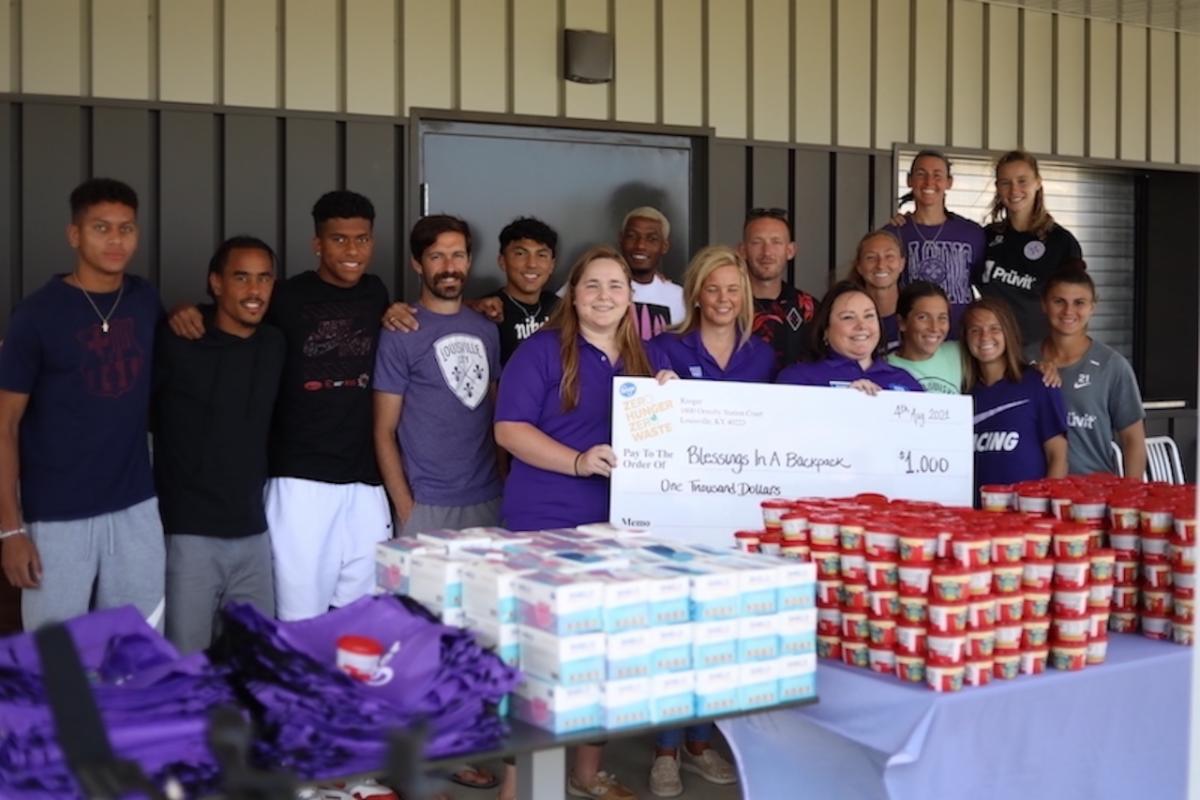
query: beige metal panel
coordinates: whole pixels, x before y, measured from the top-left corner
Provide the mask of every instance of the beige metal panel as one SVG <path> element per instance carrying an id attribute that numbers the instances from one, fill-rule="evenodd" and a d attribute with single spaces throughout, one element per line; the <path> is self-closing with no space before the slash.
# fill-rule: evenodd
<path id="1" fill-rule="evenodd" d="M 910 0 L 890 0 L 877 4 L 875 70 L 875 110 L 874 147 L 890 150 L 894 143 L 909 141 L 910 82 L 909 78 L 910 40 Z"/>
<path id="2" fill-rule="evenodd" d="M 915 84 L 912 88 L 913 96 L 913 137 L 916 142 L 939 145 L 947 142 L 947 70 L 948 66 L 947 45 L 947 4 L 945 0 L 914 0 L 916 17 L 914 58 L 915 64 Z"/>
<path id="3" fill-rule="evenodd" d="M 747 138 L 748 101 L 747 84 L 747 0 L 708 0 L 708 39 L 707 43 L 708 67 L 708 124 L 714 128 L 718 136 L 730 138 Z"/>
<path id="4" fill-rule="evenodd" d="M 342 67 L 338 41 L 339 25 L 337 4 L 328 0 L 284 0 L 284 106 L 293 109 L 323 111 L 340 111 L 339 85 Z"/>
<path id="5" fill-rule="evenodd" d="M 276 0 L 237 0 L 237 2 L 224 2 L 224 42 L 223 97 L 226 105 L 240 106 L 277 107 L 279 102 L 278 25 Z"/>
<path id="6" fill-rule="evenodd" d="M 15 37 L 17 32 L 14 22 L 16 7 L 14 3 L 0 4 L 0 92 L 18 92 L 21 88 L 16 85 L 19 73 L 15 66 L 19 50 Z"/>
<path id="7" fill-rule="evenodd" d="M 1026 149 L 1034 152 L 1049 153 L 1052 149 L 1052 133 L 1053 117 L 1052 96 L 1054 76 L 1053 69 L 1054 44 L 1052 14 L 1027 9 L 1024 14 L 1024 34 L 1023 115 L 1022 146 Z"/>
<path id="8" fill-rule="evenodd" d="M 832 40 L 832 0 L 795 0 L 795 137 L 798 142 L 818 144 L 832 144 L 833 65 L 830 44 Z"/>
<path id="9" fill-rule="evenodd" d="M 849 146 L 869 147 L 871 143 L 871 73 L 870 30 L 871 0 L 839 0 L 836 9 L 836 45 L 837 49 L 836 76 L 836 143 Z"/>
<path id="10" fill-rule="evenodd" d="M 1018 9 L 991 4 L 988 16 L 988 63 L 986 67 L 987 93 L 987 148 L 1006 151 L 1019 145 L 1018 117 L 1019 80 L 1016 61 L 1019 51 Z"/>
<path id="11" fill-rule="evenodd" d="M 614 36 L 615 48 L 614 73 L 615 117 L 621 121 L 654 123 L 657 115 L 657 22 L 655 5 L 641 0 L 615 0 L 614 11 L 615 25 Z"/>
<path id="12" fill-rule="evenodd" d="M 83 8 L 80 0 L 39 0 L 31 3 L 23 3 L 19 9 L 21 32 L 22 92 L 37 94 L 86 95 L 89 89 L 85 82 L 87 66 L 82 61 L 84 51 Z"/>
<path id="13" fill-rule="evenodd" d="M 504 112 L 507 108 L 507 85 L 508 75 L 506 51 L 507 41 L 507 4 L 493 0 L 460 0 L 460 46 L 459 87 L 460 107 L 466 110 L 496 112 Z"/>
<path id="14" fill-rule="evenodd" d="M 218 49 L 216 23 L 216 0 L 159 0 L 158 59 L 159 100 L 207 104 L 217 102 L 216 70 Z"/>
<path id="15" fill-rule="evenodd" d="M 704 44 L 702 40 L 702 0 L 662 0 L 662 122 L 667 124 L 704 125 L 703 110 L 704 67 L 702 59 Z"/>
<path id="16" fill-rule="evenodd" d="M 758 140 L 789 141 L 791 134 L 791 90 L 789 49 L 790 35 L 788 25 L 790 0 L 754 0 L 752 7 L 752 41 L 750 54 L 752 83 L 752 137 Z"/>
<path id="17" fill-rule="evenodd" d="M 983 6 L 971 0 L 953 0 L 953 21 L 950 76 L 951 84 L 951 124 L 950 141 L 954 146 L 976 148 L 983 145 L 983 87 L 984 83 L 983 62 Z"/>
<path id="18" fill-rule="evenodd" d="M 150 99 L 150 18 L 151 10 L 149 0 L 108 0 L 102 3 L 93 3 L 91 56 L 92 96 L 145 100 Z"/>
<path id="19" fill-rule="evenodd" d="M 1153 28 L 1150 32 L 1150 107 L 1149 112 L 1150 134 L 1150 161 L 1173 163 L 1176 159 L 1176 33 Z M 1200 97 L 1193 96 L 1189 99 L 1193 102 L 1200 102 Z"/>
<path id="20" fill-rule="evenodd" d="M 570 117 L 592 119 L 607 119 L 609 115 L 609 88 L 607 84 L 582 84 L 574 82 L 565 82 L 565 114 Z M 607 0 L 566 0 L 564 28 L 608 32 Z"/>
<path id="21" fill-rule="evenodd" d="M 514 62 L 514 112 L 523 114 L 554 115 L 559 114 L 558 101 L 559 74 L 558 57 L 560 30 L 557 0 L 513 0 L 514 12 L 514 49 L 512 55 Z"/>
<path id="22" fill-rule="evenodd" d="M 1057 89 L 1056 104 L 1057 138 L 1056 153 L 1077 156 L 1084 156 L 1085 104 L 1085 24 L 1082 18 L 1060 14 L 1057 19 Z"/>
<path id="23" fill-rule="evenodd" d="M 1122 25 L 1120 32 L 1120 124 L 1119 157 L 1124 160 L 1144 161 L 1147 157 L 1146 122 L 1147 114 L 1147 28 L 1135 25 Z"/>
<path id="24" fill-rule="evenodd" d="M 405 0 L 403 7 L 402 33 L 403 43 L 404 114 L 412 107 L 449 108 L 453 106 L 453 15 L 453 4 L 444 0 Z"/>
<path id="25" fill-rule="evenodd" d="M 346 110 L 351 113 L 390 115 L 397 115 L 398 93 L 398 7 L 395 0 L 354 0 L 346 4 L 345 65 L 346 72 L 345 91 Z"/>
<path id="26" fill-rule="evenodd" d="M 1118 28 L 1114 23 L 1093 19 L 1087 24 L 1090 30 L 1089 55 L 1089 111 L 1087 123 L 1087 155 L 1096 158 L 1116 158 L 1117 126 L 1117 44 Z"/>
<path id="27" fill-rule="evenodd" d="M 1180 162 L 1186 164 L 1200 165 L 1200 35 L 1182 35 L 1180 39 L 1179 56 L 1179 97 L 1187 99 L 1180 103 L 1179 114 L 1179 129 L 1180 133 L 1179 152 Z"/>

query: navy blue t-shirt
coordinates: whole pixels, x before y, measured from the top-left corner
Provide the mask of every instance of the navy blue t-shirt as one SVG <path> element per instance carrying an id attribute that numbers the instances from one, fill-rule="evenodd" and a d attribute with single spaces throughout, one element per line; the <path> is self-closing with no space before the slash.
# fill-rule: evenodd
<path id="1" fill-rule="evenodd" d="M 143 279 L 127 274 L 121 299 L 109 321 L 109 331 L 103 334 L 99 318 L 80 288 L 67 284 L 59 274 L 17 306 L 0 351 L 0 389 L 30 396 L 19 430 L 21 502 L 25 521 L 77 520 L 125 509 L 155 495 L 147 442 L 147 430 L 154 334 L 163 310 L 156 290 Z M 90 294 L 101 313 L 108 313 L 119 293 Z"/>

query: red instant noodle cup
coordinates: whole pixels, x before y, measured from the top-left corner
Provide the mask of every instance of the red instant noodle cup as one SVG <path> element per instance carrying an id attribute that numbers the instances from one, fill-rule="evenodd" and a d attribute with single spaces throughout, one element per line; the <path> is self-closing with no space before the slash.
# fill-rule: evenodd
<path id="1" fill-rule="evenodd" d="M 864 535 L 865 551 L 868 558 L 896 562 L 899 557 L 899 534 L 882 524 L 868 524 Z"/>
<path id="2" fill-rule="evenodd" d="M 868 618 L 867 622 L 869 641 L 873 647 L 884 647 L 894 650 L 896 638 L 896 622 L 892 619 L 886 619 Z"/>
<path id="3" fill-rule="evenodd" d="M 1139 619 L 1139 614 L 1135 611 L 1121 611 L 1115 610 L 1111 612 L 1108 627 L 1110 631 L 1117 633 L 1132 633 L 1138 631 Z"/>
<path id="4" fill-rule="evenodd" d="M 1066 616 L 1085 615 L 1090 612 L 1088 602 L 1090 597 L 1089 590 L 1085 589 L 1055 590 L 1052 597 L 1051 614 L 1055 616 Z"/>
<path id="5" fill-rule="evenodd" d="M 1117 494 L 1110 497 L 1109 506 L 1109 526 L 1110 532 L 1117 532 L 1138 531 L 1140 527 L 1140 512 L 1137 506 L 1137 501 L 1134 496 L 1127 494 Z"/>
<path id="6" fill-rule="evenodd" d="M 958 533 L 951 539 L 950 548 L 953 562 L 958 566 L 969 569 L 978 569 L 991 565 L 991 538 L 988 534 Z"/>
<path id="7" fill-rule="evenodd" d="M 1087 588 L 1091 567 L 1090 561 L 1087 557 L 1076 559 L 1060 559 L 1055 561 L 1053 587 L 1062 590 L 1079 590 Z"/>
<path id="8" fill-rule="evenodd" d="M 1194 624 L 1176 621 L 1171 625 L 1172 634 L 1172 638 L 1175 643 L 1186 646 L 1192 646 L 1194 643 Z"/>
<path id="9" fill-rule="evenodd" d="M 1079 643 L 1057 642 L 1051 643 L 1050 654 L 1050 664 L 1054 669 L 1066 671 L 1078 671 L 1084 669 L 1088 662 L 1088 642 Z"/>
<path id="10" fill-rule="evenodd" d="M 928 605 L 928 627 L 931 634 L 948 635 L 965 633 L 967 629 L 968 613 L 968 605 L 964 603 L 947 603 L 934 601 Z"/>
<path id="11" fill-rule="evenodd" d="M 1020 671 L 1022 674 L 1033 675 L 1044 674 L 1047 665 L 1049 654 L 1048 648 L 1039 648 L 1035 649 L 1023 650 L 1020 653 Z"/>
<path id="12" fill-rule="evenodd" d="M 926 668 L 924 657 L 920 656 L 903 655 L 896 653 L 896 675 L 903 681 L 913 683 L 924 683 Z"/>
<path id="13" fill-rule="evenodd" d="M 1180 544 L 1195 544 L 1197 520 L 1194 505 L 1188 504 L 1178 504 L 1173 513 L 1174 541 Z"/>
<path id="14" fill-rule="evenodd" d="M 817 632 L 819 636 L 836 636 L 840 637 L 842 628 L 841 618 L 842 614 L 841 609 L 836 608 L 817 608 Z"/>
<path id="15" fill-rule="evenodd" d="M 1031 559 L 1025 561 L 1023 566 L 1022 588 L 1026 591 L 1048 591 L 1052 586 L 1055 562 L 1050 559 Z"/>
<path id="16" fill-rule="evenodd" d="M 1195 585 L 1195 574 L 1194 570 L 1174 570 L 1172 573 L 1172 587 L 1174 592 L 1177 597 L 1190 598 L 1194 597 Z"/>
<path id="17" fill-rule="evenodd" d="M 1029 523 L 1024 535 L 1025 539 L 1025 559 L 1044 559 L 1049 557 L 1051 553 L 1052 535 L 1053 528 L 1057 523 L 1051 519 L 1033 521 Z"/>
<path id="18" fill-rule="evenodd" d="M 989 484 L 980 487 L 980 495 L 981 507 L 984 511 L 993 512 L 1006 512 L 1013 508 L 1015 499 L 1013 486 L 1000 484 Z"/>
<path id="19" fill-rule="evenodd" d="M 1050 621 L 1045 619 L 1039 620 L 1027 620 L 1022 623 L 1023 630 L 1021 644 L 1022 648 L 1038 648 L 1047 646 L 1049 641 Z"/>
<path id="20" fill-rule="evenodd" d="M 1071 518 L 1071 491 L 1068 485 L 1062 484 L 1056 484 L 1051 490 L 1050 504 L 1051 516 L 1060 521 L 1069 521 Z"/>
<path id="21" fill-rule="evenodd" d="M 1174 506 L 1168 502 L 1160 500 L 1148 500 L 1142 507 L 1140 511 L 1140 527 L 1143 535 L 1148 534 L 1165 536 L 1171 533 L 1174 528 L 1173 520 Z"/>
<path id="22" fill-rule="evenodd" d="M 838 550 L 821 546 L 811 545 L 810 550 L 810 556 L 815 564 L 818 579 L 825 580 L 841 579 L 840 561 L 842 556 Z"/>
<path id="23" fill-rule="evenodd" d="M 895 629 L 895 649 L 898 654 L 908 656 L 925 658 L 927 650 L 927 629 L 923 626 L 900 622 Z"/>
<path id="24" fill-rule="evenodd" d="M 734 536 L 737 549 L 743 552 L 754 553 L 759 552 L 759 548 L 760 538 L 764 532 L 760 531 L 755 531 L 745 530 L 735 532 Z"/>
<path id="25" fill-rule="evenodd" d="M 1112 610 L 1125 612 L 1134 611 L 1138 608 L 1140 593 L 1140 588 L 1137 586 L 1127 586 L 1115 585 L 1111 606 Z"/>
<path id="26" fill-rule="evenodd" d="M 1172 638 L 1172 624 L 1171 617 L 1164 615 L 1143 614 L 1141 617 L 1141 627 L 1143 635 L 1149 638 L 1163 640 Z"/>
<path id="27" fill-rule="evenodd" d="M 994 663 L 993 678 L 1000 680 L 1009 680 L 1018 677 L 1020 673 L 1020 654 L 1018 650 L 1013 652 L 999 653 L 994 656 L 993 663 Z"/>
<path id="28" fill-rule="evenodd" d="M 1087 525 L 1073 522 L 1063 522 L 1054 527 L 1052 542 L 1053 557 L 1057 560 L 1070 559 L 1082 559 L 1088 556 L 1091 537 L 1091 530 Z"/>
<path id="29" fill-rule="evenodd" d="M 840 559 L 840 572 L 843 582 L 867 584 L 866 561 L 863 552 L 854 552 L 842 551 Z"/>
<path id="30" fill-rule="evenodd" d="M 1168 545 L 1168 558 L 1173 568 L 1181 569 L 1194 568 L 1195 564 L 1196 550 L 1196 546 L 1194 543 L 1186 544 L 1177 544 L 1172 541 Z"/>
<path id="31" fill-rule="evenodd" d="M 1189 598 L 1181 598 L 1176 596 L 1173 600 L 1172 606 L 1174 614 L 1174 623 L 1192 624 L 1194 620 L 1194 611 L 1195 609 L 1194 600 Z"/>
<path id="32" fill-rule="evenodd" d="M 1042 592 L 1034 592 L 1028 591 L 1023 593 L 1023 602 L 1022 619 L 1045 619 L 1049 618 L 1052 594 L 1048 591 Z"/>
<path id="33" fill-rule="evenodd" d="M 1126 560 L 1118 557 L 1114 564 L 1114 582 L 1119 586 L 1135 586 L 1139 583 L 1140 575 L 1140 562 L 1137 560 Z"/>
<path id="34" fill-rule="evenodd" d="M 900 605 L 897 591 L 883 591 L 869 590 L 868 595 L 868 601 L 870 605 L 870 614 L 876 618 L 895 618 L 900 612 Z"/>
<path id="35" fill-rule="evenodd" d="M 1142 532 L 1141 537 L 1141 556 L 1143 563 L 1169 563 L 1168 552 L 1169 538 L 1164 534 Z"/>
<path id="36" fill-rule="evenodd" d="M 835 660 L 841 660 L 842 652 L 841 639 L 839 635 L 817 635 L 817 657 Z"/>
<path id="37" fill-rule="evenodd" d="M 848 665 L 865 668 L 869 666 L 868 646 L 866 642 L 856 642 L 843 640 L 841 648 L 842 662 Z"/>
<path id="38" fill-rule="evenodd" d="M 994 593 L 998 596 L 1003 596 L 1017 594 L 1022 591 L 1024 567 L 1021 563 L 1009 564 L 996 565 L 992 567 L 993 580 L 992 585 Z"/>
<path id="39" fill-rule="evenodd" d="M 989 595 L 992 591 L 993 579 L 992 569 L 989 567 L 971 571 L 970 575 L 969 592 L 972 597 L 980 597 Z"/>
<path id="40" fill-rule="evenodd" d="M 898 597 L 899 609 L 898 622 L 906 622 L 914 624 L 926 625 L 928 617 L 928 598 L 923 596 L 906 596 L 902 594 Z"/>
<path id="41" fill-rule="evenodd" d="M 834 579 L 819 579 L 816 583 L 816 605 L 823 608 L 840 607 L 841 601 L 841 593 L 842 581 L 836 578 Z"/>
<path id="42" fill-rule="evenodd" d="M 926 667 L 926 682 L 935 692 L 955 692 L 962 689 L 966 669 L 965 664 L 954 666 L 933 665 L 927 662 Z"/>
<path id="43" fill-rule="evenodd" d="M 1008 528 L 994 534 L 991 538 L 991 561 L 992 565 L 1011 564 L 1019 564 L 1023 561 L 1025 554 L 1025 535 L 1016 528 Z"/>
<path id="44" fill-rule="evenodd" d="M 991 682 L 994 668 L 994 661 L 990 658 L 969 659 L 966 665 L 965 676 L 964 680 L 967 685 L 974 686 L 984 686 Z"/>
<path id="45" fill-rule="evenodd" d="M 1170 564 L 1143 562 L 1141 571 L 1143 587 L 1150 589 L 1169 589 L 1172 585 L 1172 570 Z"/>
<path id="46" fill-rule="evenodd" d="M 994 597 L 988 597 L 970 598 L 969 605 L 968 629 L 991 629 L 996 623 L 996 601 Z"/>
<path id="47" fill-rule="evenodd" d="M 1106 639 L 1107 635 L 1110 612 L 1106 610 L 1105 611 L 1093 610 L 1090 615 L 1089 637 L 1089 641 L 1093 639 Z"/>
<path id="48" fill-rule="evenodd" d="M 967 638 L 966 634 L 948 635 L 937 635 L 930 632 L 926 638 L 927 651 L 926 656 L 927 665 L 947 666 L 952 665 L 961 665 L 965 659 L 967 643 Z"/>
<path id="49" fill-rule="evenodd" d="M 780 531 L 782 527 L 781 523 L 782 515 L 791 510 L 792 504 L 790 500 L 776 499 L 767 499 L 760 503 L 764 525 L 767 530 L 776 532 Z"/>
<path id="50" fill-rule="evenodd" d="M 1107 503 L 1103 494 L 1081 493 L 1072 498 L 1071 517 L 1075 521 L 1090 523 L 1093 527 L 1104 527 L 1107 515 Z"/>
<path id="51" fill-rule="evenodd" d="M 919 596 L 924 597 L 928 595 L 933 569 L 931 564 L 916 564 L 901 562 L 898 568 L 899 585 L 898 589 L 901 596 Z"/>
<path id="52" fill-rule="evenodd" d="M 990 658 L 994 655 L 996 636 L 994 627 L 968 631 L 968 658 Z"/>
<path id="53" fill-rule="evenodd" d="M 894 651 L 888 648 L 868 647 L 868 660 L 870 669 L 874 672 L 885 674 L 895 674 L 896 658 Z"/>
<path id="54" fill-rule="evenodd" d="M 996 596 L 996 619 L 998 625 L 1012 624 L 1021 622 L 1023 615 L 1024 595 L 1020 593 Z"/>
<path id="55" fill-rule="evenodd" d="M 1088 665 L 1097 665 L 1105 662 L 1108 642 L 1107 638 L 1089 638 L 1087 645 L 1087 652 L 1086 659 Z"/>
<path id="56" fill-rule="evenodd" d="M 936 602 L 966 602 L 969 595 L 970 572 L 965 568 L 947 565 L 940 565 L 934 568 L 931 578 L 931 598 Z"/>
<path id="57" fill-rule="evenodd" d="M 1023 633 L 1023 627 L 1021 622 L 1007 624 L 998 624 L 995 629 L 996 633 L 995 648 L 997 652 L 1009 652 L 1019 650 L 1021 640 Z"/>
<path id="58" fill-rule="evenodd" d="M 809 540 L 808 529 L 808 512 L 798 510 L 793 509 L 782 514 L 780 522 L 782 535 L 785 540 L 796 541 L 807 544 Z"/>
<path id="59" fill-rule="evenodd" d="M 864 553 L 864 544 L 865 524 L 862 519 L 843 519 L 839 526 L 839 546 L 843 553 Z"/>
<path id="60" fill-rule="evenodd" d="M 809 517 L 809 533 L 810 545 L 814 551 L 821 549 L 837 549 L 839 542 L 839 517 L 828 514 L 814 514 Z"/>
<path id="61" fill-rule="evenodd" d="M 782 538 L 780 534 L 775 532 L 764 532 L 761 536 L 759 542 L 759 552 L 765 555 L 780 556 L 782 553 Z"/>
<path id="62" fill-rule="evenodd" d="M 1091 614 L 1085 613 L 1078 615 L 1070 615 L 1064 614 L 1054 616 L 1051 621 L 1051 638 L 1068 642 L 1083 642 L 1087 640 L 1091 624 Z"/>
<path id="63" fill-rule="evenodd" d="M 1103 583 L 1092 583 L 1089 587 L 1089 596 L 1088 605 L 1090 610 L 1103 609 L 1107 609 L 1111 607 L 1112 600 L 1115 589 L 1114 583 L 1110 581 Z"/>
<path id="64" fill-rule="evenodd" d="M 868 585 L 872 590 L 896 590 L 899 579 L 898 565 L 895 560 L 878 560 L 867 556 L 866 561 L 866 577 Z"/>
<path id="65" fill-rule="evenodd" d="M 1046 515 L 1050 513 L 1050 491 L 1042 482 L 1030 482 L 1016 485 L 1017 507 L 1018 511 L 1031 514 Z"/>
<path id="66" fill-rule="evenodd" d="M 1090 580 L 1094 583 L 1106 583 L 1114 580 L 1114 574 L 1116 555 L 1113 549 L 1099 549 L 1093 551 L 1090 556 Z"/>
<path id="67" fill-rule="evenodd" d="M 911 528 L 900 533 L 898 538 L 899 548 L 899 561 L 901 565 L 925 565 L 932 564 L 936 558 L 937 540 L 937 533 L 926 529 L 917 529 Z"/>
<path id="68" fill-rule="evenodd" d="M 841 606 L 843 611 L 850 611 L 866 613 L 869 606 L 868 597 L 868 586 L 864 583 L 854 583 L 844 582 L 841 588 Z"/>
<path id="69" fill-rule="evenodd" d="M 1141 535 L 1137 530 L 1119 531 L 1109 531 L 1109 543 L 1115 555 L 1118 560 L 1139 560 L 1141 551 Z"/>
<path id="70" fill-rule="evenodd" d="M 1145 614 L 1161 616 L 1171 615 L 1173 606 L 1172 594 L 1170 590 L 1143 589 L 1141 597 L 1141 609 Z"/>

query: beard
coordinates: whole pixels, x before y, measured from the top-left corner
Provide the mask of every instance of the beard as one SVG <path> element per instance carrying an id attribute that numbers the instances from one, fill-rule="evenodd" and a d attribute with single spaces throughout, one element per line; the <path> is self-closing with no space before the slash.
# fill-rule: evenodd
<path id="1" fill-rule="evenodd" d="M 442 271 L 424 279 L 425 286 L 433 296 L 443 300 L 455 300 L 462 296 L 465 285 L 465 276 L 456 272 Z M 444 279 L 458 278 L 458 284 L 452 288 L 443 288 L 438 285 Z"/>

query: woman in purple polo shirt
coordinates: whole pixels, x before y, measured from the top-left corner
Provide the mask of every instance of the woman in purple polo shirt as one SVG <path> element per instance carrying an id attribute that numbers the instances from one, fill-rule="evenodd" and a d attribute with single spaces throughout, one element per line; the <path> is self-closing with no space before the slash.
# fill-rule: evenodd
<path id="1" fill-rule="evenodd" d="M 823 299 L 811 323 L 814 339 L 812 344 L 817 361 L 798 363 L 784 369 L 776 379 L 776 383 L 815 386 L 851 387 L 872 395 L 882 390 L 923 391 L 920 383 L 905 370 L 890 365 L 882 357 L 880 320 L 874 301 L 863 289 L 848 281 L 841 281 L 833 286 Z"/>
<path id="2" fill-rule="evenodd" d="M 974 397 L 974 449 L 976 489 L 984 484 L 1008 484 L 1047 477 L 1061 477 L 1067 474 L 1068 450 L 1065 407 L 1060 389 L 1045 386 L 1041 373 L 1022 364 L 1021 334 L 1013 312 L 1002 299 L 985 297 L 969 305 L 963 316 L 963 339 L 967 352 L 963 358 L 964 390 Z"/>
<path id="3" fill-rule="evenodd" d="M 771 382 L 775 374 L 773 349 L 761 339 L 752 336 L 753 309 L 752 290 L 744 260 L 729 246 L 715 245 L 704 248 L 694 256 L 684 276 L 684 301 L 688 312 L 677 330 L 661 333 L 649 342 L 648 351 L 663 356 L 674 372 L 684 379 L 695 378 L 749 382 Z"/>
<path id="4" fill-rule="evenodd" d="M 622 256 L 610 247 L 593 247 L 583 254 L 570 271 L 564 296 L 545 326 L 516 349 L 506 366 L 497 396 L 495 432 L 496 442 L 514 456 L 505 487 L 501 513 L 506 528 L 519 531 L 568 527 L 608 520 L 609 476 L 618 461 L 610 445 L 613 376 L 651 376 L 654 370 L 637 334 L 631 311 L 632 275 Z M 576 751 L 568 788 L 569 794 L 624 800 L 635 795 L 600 769 L 601 745 L 581 745 Z M 512 769 L 507 771 L 503 795 L 512 790 Z"/>
<path id="5" fill-rule="evenodd" d="M 881 229 L 867 233 L 861 240 L 856 251 L 855 261 L 847 276 L 848 280 L 869 296 L 875 304 L 879 320 L 883 353 L 890 353 L 900 347 L 898 307 L 900 293 L 899 280 L 905 270 L 906 262 L 900 238 L 892 230 Z"/>

